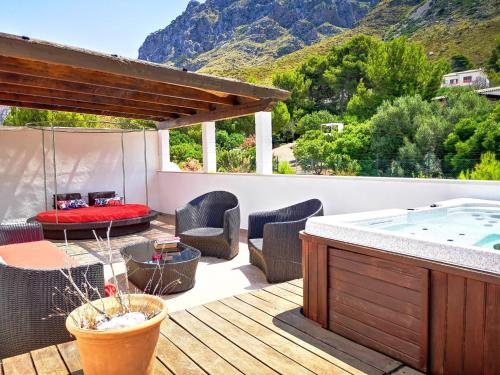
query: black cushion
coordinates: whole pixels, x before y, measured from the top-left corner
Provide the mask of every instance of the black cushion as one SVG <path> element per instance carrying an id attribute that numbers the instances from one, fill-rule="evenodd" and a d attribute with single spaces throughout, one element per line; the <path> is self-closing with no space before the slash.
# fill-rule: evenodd
<path id="1" fill-rule="evenodd" d="M 223 234 L 223 228 L 203 227 L 199 228 L 195 228 L 185 231 L 181 233 L 181 236 L 194 237 L 213 237 L 222 236 Z"/>

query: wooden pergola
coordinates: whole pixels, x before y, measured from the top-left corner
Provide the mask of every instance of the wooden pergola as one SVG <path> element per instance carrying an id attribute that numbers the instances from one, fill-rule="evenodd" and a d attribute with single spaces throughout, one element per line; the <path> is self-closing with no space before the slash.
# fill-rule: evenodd
<path id="1" fill-rule="evenodd" d="M 288 98 L 289 92 L 283 90 L 245 83 L 240 81 L 195 73 L 172 68 L 162 65 L 84 50 L 13 35 L 0 33 L 0 105 L 83 113 L 158 121 L 158 129 L 169 129 L 204 122 L 233 118 L 270 110 L 276 102 Z"/>

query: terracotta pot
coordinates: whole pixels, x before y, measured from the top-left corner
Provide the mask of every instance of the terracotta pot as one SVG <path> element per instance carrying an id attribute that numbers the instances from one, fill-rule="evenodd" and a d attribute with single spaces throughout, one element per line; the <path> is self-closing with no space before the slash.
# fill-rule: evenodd
<path id="1" fill-rule="evenodd" d="M 132 312 L 134 306 L 147 306 L 148 311 L 155 311 L 159 312 L 155 317 L 141 324 L 127 328 L 99 331 L 80 328 L 77 324 L 85 314 L 95 314 L 95 310 L 87 304 L 75 309 L 66 320 L 66 326 L 69 332 L 76 337 L 83 369 L 85 375 L 146 375 L 153 374 L 157 342 L 159 337 L 161 323 L 167 316 L 166 303 L 159 297 L 141 294 L 131 294 L 124 297 L 129 299 Z M 118 311 L 119 305 L 116 297 L 108 297 L 94 303 L 100 308 L 104 302 L 107 312 L 112 314 L 113 310 Z"/>

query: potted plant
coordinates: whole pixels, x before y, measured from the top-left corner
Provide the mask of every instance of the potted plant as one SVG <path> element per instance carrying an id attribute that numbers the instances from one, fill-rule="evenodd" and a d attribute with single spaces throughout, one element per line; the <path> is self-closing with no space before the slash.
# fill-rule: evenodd
<path id="1" fill-rule="evenodd" d="M 82 364 L 85 375 L 152 374 L 154 369 L 156 347 L 160 332 L 160 325 L 167 316 L 165 302 L 160 298 L 155 296 L 142 294 L 125 294 L 120 297 L 116 296 L 105 298 L 85 304 L 71 312 L 66 321 L 66 326 L 69 332 L 76 337 Z"/>
<path id="2" fill-rule="evenodd" d="M 123 293 L 119 288 L 112 291 L 112 296 L 102 298 L 96 288 L 91 285 L 76 285 L 69 270 L 60 270 L 69 281 L 72 288 L 66 292 L 70 299 L 78 301 L 78 307 L 67 314 L 66 323 L 67 330 L 76 338 L 82 365 L 85 375 L 122 375 L 127 374 L 148 375 L 153 374 L 155 361 L 156 348 L 160 333 L 160 325 L 167 316 L 167 309 L 164 300 L 157 296 L 141 293 L 133 294 L 128 289 Z M 112 262 L 110 261 L 115 287 L 118 284 Z M 111 260 L 112 251 L 108 236 L 108 252 Z M 97 294 L 101 297 L 92 301 L 89 296 Z M 100 249 L 104 241 L 96 236 Z M 158 266 L 161 273 L 160 263 Z"/>

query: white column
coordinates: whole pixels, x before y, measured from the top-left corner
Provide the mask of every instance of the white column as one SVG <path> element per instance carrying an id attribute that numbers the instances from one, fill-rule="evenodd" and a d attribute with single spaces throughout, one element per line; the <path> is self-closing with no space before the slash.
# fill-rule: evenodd
<path id="1" fill-rule="evenodd" d="M 256 170 L 257 174 L 273 174 L 272 165 L 272 112 L 257 112 L 255 115 L 256 143 Z"/>
<path id="2" fill-rule="evenodd" d="M 159 144 L 160 156 L 160 170 L 165 171 L 169 170 L 170 156 L 169 131 L 170 130 L 159 130 L 158 133 Z"/>
<path id="3" fill-rule="evenodd" d="M 202 137 L 203 159 L 203 168 L 204 172 L 209 173 L 214 173 L 217 171 L 216 158 L 216 151 L 215 122 L 202 122 Z"/>

